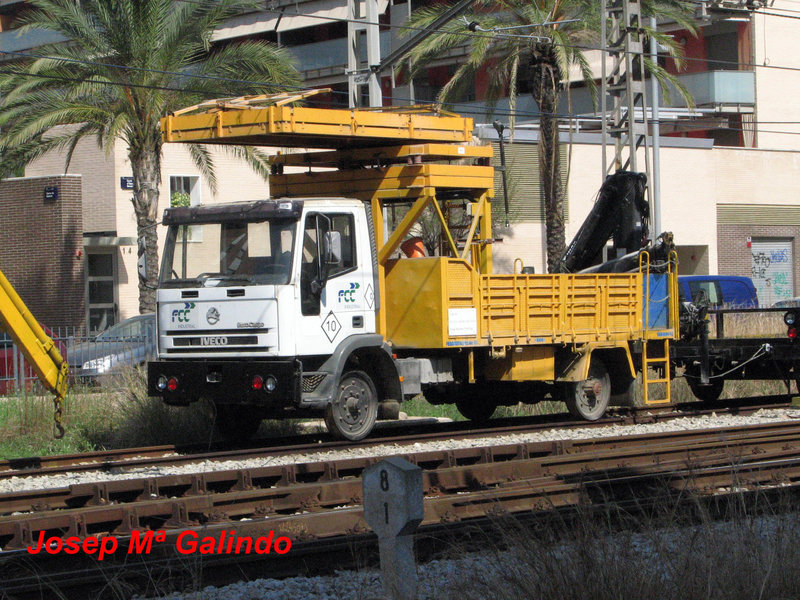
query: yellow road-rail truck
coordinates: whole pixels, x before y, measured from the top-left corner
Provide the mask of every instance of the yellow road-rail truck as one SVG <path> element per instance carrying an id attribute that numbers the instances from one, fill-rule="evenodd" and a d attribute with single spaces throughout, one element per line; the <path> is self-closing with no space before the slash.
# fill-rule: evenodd
<path id="1" fill-rule="evenodd" d="M 367 436 L 378 418 L 396 418 L 401 402 L 422 392 L 432 403 L 454 403 L 466 417 L 487 420 L 498 405 L 538 402 L 548 396 L 564 400 L 573 413 L 587 419 L 599 419 L 611 401 L 629 399 L 634 377 L 645 365 L 646 402 L 669 402 L 668 369 L 669 343 L 677 334 L 676 273 L 650 274 L 646 254 L 638 272 L 619 274 L 494 274 L 492 270 L 492 147 L 474 143 L 471 119 L 422 109 L 384 110 L 319 109 L 292 105 L 300 97 L 286 95 L 211 101 L 173 113 L 161 121 L 165 142 L 248 145 L 300 149 L 273 156 L 269 199 L 166 209 L 162 219 L 168 230 L 158 292 L 158 359 L 148 365 L 148 392 L 175 406 L 208 397 L 216 405 L 219 428 L 229 436 L 252 435 L 262 418 L 292 418 L 324 415 L 330 433 L 353 441 Z M 225 201 L 235 197 L 236 190 L 225 190 Z"/>

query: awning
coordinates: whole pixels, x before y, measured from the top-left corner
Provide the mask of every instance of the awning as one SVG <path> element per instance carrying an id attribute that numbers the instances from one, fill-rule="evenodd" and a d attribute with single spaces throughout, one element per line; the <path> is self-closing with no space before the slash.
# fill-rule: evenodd
<path id="1" fill-rule="evenodd" d="M 83 244 L 84 248 L 91 248 L 127 246 L 137 246 L 137 237 L 131 237 L 99 236 L 84 235 L 83 240 Z"/>
<path id="2" fill-rule="evenodd" d="M 281 32 L 330 23 L 334 21 L 347 19 L 347 3 L 340 0 L 316 0 L 297 5 L 285 7 L 282 13 L 270 11 L 245 14 L 231 19 L 215 31 L 212 40 L 217 41 L 248 36 L 275 30 Z M 386 11 L 388 4 L 388 0 L 378 0 L 378 11 L 380 15 Z"/>

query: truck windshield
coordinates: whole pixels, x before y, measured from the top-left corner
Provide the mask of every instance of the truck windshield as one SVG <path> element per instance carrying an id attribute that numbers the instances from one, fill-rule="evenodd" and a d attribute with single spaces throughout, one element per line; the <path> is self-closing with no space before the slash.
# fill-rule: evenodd
<path id="1" fill-rule="evenodd" d="M 161 274 L 161 284 L 166 287 L 204 287 L 233 285 L 286 284 L 290 281 L 294 239 L 297 221 L 290 219 L 281 218 L 268 221 L 207 223 L 192 225 L 173 225 L 169 228 Z"/>

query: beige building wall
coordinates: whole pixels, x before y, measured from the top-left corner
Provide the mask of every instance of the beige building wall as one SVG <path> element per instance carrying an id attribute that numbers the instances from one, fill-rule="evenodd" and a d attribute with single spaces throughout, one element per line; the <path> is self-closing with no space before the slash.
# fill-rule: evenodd
<path id="1" fill-rule="evenodd" d="M 661 147 L 661 229 L 673 232 L 678 247 L 692 247 L 685 254 L 684 261 L 695 260 L 697 264 L 683 264 L 684 271 L 716 274 L 718 270 L 717 233 L 717 204 L 777 205 L 797 205 L 800 200 L 800 152 L 718 147 L 705 149 Z M 601 184 L 601 146 L 597 144 L 576 144 L 573 148 L 568 190 L 569 216 L 566 228 L 567 244 L 572 239 L 590 210 Z M 521 258 L 525 265 L 533 266 L 538 274 L 545 272 L 546 260 L 544 223 L 524 223 L 513 225 L 509 233 L 498 232 L 504 241 L 494 245 L 495 266 L 499 272 L 512 272 L 515 258 Z M 502 194 L 498 194 L 494 202 L 502 202 Z"/>
<path id="2" fill-rule="evenodd" d="M 83 217 L 83 233 L 112 232 L 123 243 L 112 248 L 117 258 L 118 287 L 117 292 L 118 314 L 120 320 L 139 314 L 138 297 L 137 247 L 133 242 L 137 236 L 136 221 L 131 201 L 132 191 L 121 189 L 120 177 L 133 176 L 125 144 L 119 141 L 109 153 L 97 147 L 94 138 L 82 140 L 78 145 L 67 173 L 82 174 Z M 268 184 L 242 161 L 220 148 L 210 147 L 218 183 L 216 195 L 209 187 L 208 183 L 195 166 L 186 147 L 178 144 L 166 144 L 164 148 L 158 216 L 169 206 L 170 176 L 199 176 L 200 198 L 203 203 L 243 201 L 267 198 L 269 194 Z M 26 167 L 26 176 L 41 176 L 63 174 L 65 170 L 63 154 L 50 154 Z M 164 227 L 158 227 L 160 259 L 166 231 Z"/>
<path id="3" fill-rule="evenodd" d="M 164 151 L 158 213 L 159 217 L 170 202 L 170 176 L 200 176 L 200 201 L 205 204 L 266 199 L 269 195 L 269 185 L 242 161 L 220 148 L 209 146 L 217 179 L 217 193 L 211 190 L 206 179 L 202 177 L 193 162 L 186 146 L 178 144 L 164 144 Z M 138 314 L 138 292 L 137 247 L 120 247 L 120 258 L 118 262 L 120 319 Z M 118 236 L 136 238 L 137 234 L 135 217 L 131 201 L 131 191 L 120 190 L 118 179 L 115 191 L 117 212 Z M 124 145 L 118 144 L 115 163 L 120 173 L 128 176 L 132 174 Z M 158 231 L 160 261 L 167 228 L 159 226 Z"/>
<path id="4" fill-rule="evenodd" d="M 797 150 L 800 146 L 800 71 L 800 54 L 797 49 L 797 41 L 800 23 L 797 19 L 764 14 L 756 10 L 754 14 L 754 36 L 756 96 L 757 144 L 759 148 Z M 777 0 L 781 4 L 786 5 L 786 0 Z M 787 69 L 773 67 L 789 67 Z"/>
<path id="5" fill-rule="evenodd" d="M 108 192 L 108 187 L 115 179 L 115 167 L 114 152 L 108 152 L 99 148 L 94 138 L 86 138 L 79 143 L 68 168 L 65 166 L 65 153 L 50 153 L 32 163 L 25 168 L 25 175 L 29 177 L 68 174 L 77 174 L 82 176 L 83 219 L 83 232 L 115 231 L 116 227 L 116 208 Z"/>

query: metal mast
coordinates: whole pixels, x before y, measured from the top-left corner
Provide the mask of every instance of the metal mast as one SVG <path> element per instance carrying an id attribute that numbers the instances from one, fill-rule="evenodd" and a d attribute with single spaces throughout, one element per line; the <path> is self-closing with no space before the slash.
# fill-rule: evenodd
<path id="1" fill-rule="evenodd" d="M 621 169 L 633 171 L 641 170 L 639 164 L 644 157 L 644 171 L 648 178 L 648 189 L 651 184 L 648 144 L 648 127 L 645 79 L 643 25 L 640 0 L 603 0 L 603 17 L 601 21 L 601 31 L 603 42 L 601 99 L 603 177 Z M 614 138 L 614 160 L 608 160 L 607 145 L 609 136 Z M 611 113 L 607 114 L 607 98 L 610 94 L 613 101 Z M 610 58 L 611 68 L 609 73 L 606 62 Z"/>
<path id="2" fill-rule="evenodd" d="M 380 64 L 380 48 L 377 0 L 348 0 L 348 68 L 349 106 L 352 108 L 361 106 L 361 85 L 368 84 L 369 96 L 369 106 L 379 108 L 382 104 L 382 93 L 379 78 L 379 73 L 369 67 Z M 366 67 L 362 67 L 361 60 L 363 53 L 362 40 L 366 37 L 366 53 L 367 63 Z"/>

